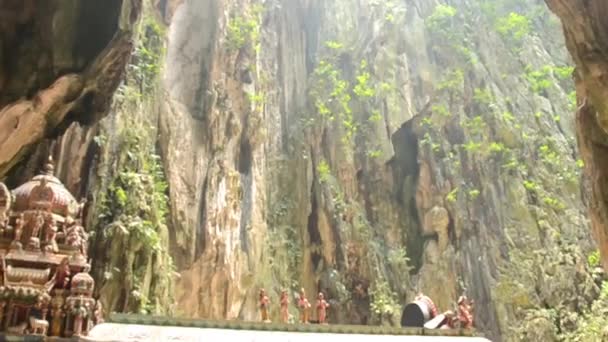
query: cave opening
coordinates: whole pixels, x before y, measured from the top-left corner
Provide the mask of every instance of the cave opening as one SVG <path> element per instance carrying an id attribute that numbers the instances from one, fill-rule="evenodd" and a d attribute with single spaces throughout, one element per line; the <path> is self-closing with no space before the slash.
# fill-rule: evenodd
<path id="1" fill-rule="evenodd" d="M 422 260 L 424 248 L 424 239 L 416 201 L 416 193 L 420 169 L 418 161 L 418 139 L 414 130 L 414 120 L 412 119 L 403 124 L 391 137 L 391 140 L 395 153 L 389 164 L 392 170 L 395 187 L 394 188 L 394 194 L 396 202 L 401 206 L 400 217 L 405 243 L 406 251 L 412 267 L 411 274 L 417 273 L 422 265 Z"/>

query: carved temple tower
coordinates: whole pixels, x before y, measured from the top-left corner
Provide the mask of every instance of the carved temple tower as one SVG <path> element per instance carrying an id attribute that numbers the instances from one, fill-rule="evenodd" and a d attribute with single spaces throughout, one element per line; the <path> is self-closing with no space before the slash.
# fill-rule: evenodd
<path id="1" fill-rule="evenodd" d="M 83 204 L 76 201 L 72 195 L 53 174 L 54 166 L 50 157 L 41 174 L 10 192 L 4 184 L 0 183 L 0 272 L 1 276 L 0 297 L 0 331 L 15 334 L 32 334 L 69 337 L 73 336 L 86 335 L 99 316 L 100 306 L 93 298 L 94 281 L 88 273 L 90 266 L 87 260 L 87 244 L 88 236 L 82 224 L 82 214 Z"/>

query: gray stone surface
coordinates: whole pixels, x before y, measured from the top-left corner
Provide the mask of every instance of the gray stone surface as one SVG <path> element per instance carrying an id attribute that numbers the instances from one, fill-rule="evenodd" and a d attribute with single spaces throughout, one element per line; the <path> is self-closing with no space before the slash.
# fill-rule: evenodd
<path id="1" fill-rule="evenodd" d="M 280 342 L 300 342 L 311 341 L 320 342 L 340 340 L 352 342 L 374 341 L 379 342 L 441 342 L 445 341 L 464 342 L 486 342 L 490 340 L 479 337 L 408 336 L 335 334 L 304 333 L 288 332 L 279 332 L 244 330 L 205 329 L 178 327 L 116 324 L 112 323 L 104 323 L 93 328 L 88 337 L 81 340 L 85 341 L 98 342 L 105 341 L 215 341 Z"/>

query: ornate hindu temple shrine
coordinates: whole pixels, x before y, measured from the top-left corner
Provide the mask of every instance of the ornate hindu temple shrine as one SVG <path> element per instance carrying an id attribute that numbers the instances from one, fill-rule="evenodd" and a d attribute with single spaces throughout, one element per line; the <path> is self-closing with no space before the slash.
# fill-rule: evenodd
<path id="1" fill-rule="evenodd" d="M 101 306 L 93 297 L 94 281 L 88 273 L 90 266 L 87 259 L 87 234 L 82 224 L 83 207 L 53 174 L 54 170 L 52 158 L 44 167 L 43 172 L 24 184 L 11 191 L 4 184 L 0 182 L 0 271 L 1 275 L 0 298 L 0 331 L 10 334 L 31 334 L 68 337 L 86 335 L 93 325 L 100 320 Z"/>

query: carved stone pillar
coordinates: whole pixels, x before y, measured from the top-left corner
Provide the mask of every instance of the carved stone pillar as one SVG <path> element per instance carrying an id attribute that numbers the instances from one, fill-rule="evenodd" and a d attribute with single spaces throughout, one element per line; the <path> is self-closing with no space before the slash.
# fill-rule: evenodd
<path id="1" fill-rule="evenodd" d="M 61 336 L 61 331 L 63 320 L 65 316 L 65 315 L 63 311 L 60 307 L 58 308 L 53 308 L 51 312 L 52 315 L 51 336 Z"/>
<path id="2" fill-rule="evenodd" d="M 55 290 L 55 294 L 51 302 L 51 313 L 52 317 L 51 332 L 50 336 L 62 336 L 62 328 L 65 316 L 65 314 L 63 310 L 64 300 L 63 294 L 63 290 Z"/>
<path id="3" fill-rule="evenodd" d="M 8 310 L 6 320 L 5 318 L 4 323 L 3 325 L 5 332 L 8 327 L 12 318 L 13 313 L 14 309 L 13 306 L 13 302 L 12 298 L 10 298 L 8 304 Z"/>
<path id="4" fill-rule="evenodd" d="M 4 301 L 0 301 L 0 326 L 2 326 L 4 318 L 4 312 L 6 304 L 6 302 Z"/>
<path id="5" fill-rule="evenodd" d="M 82 308 L 78 308 L 75 315 L 74 320 L 74 331 L 73 336 L 81 336 L 82 332 L 83 316 L 82 312 Z"/>

